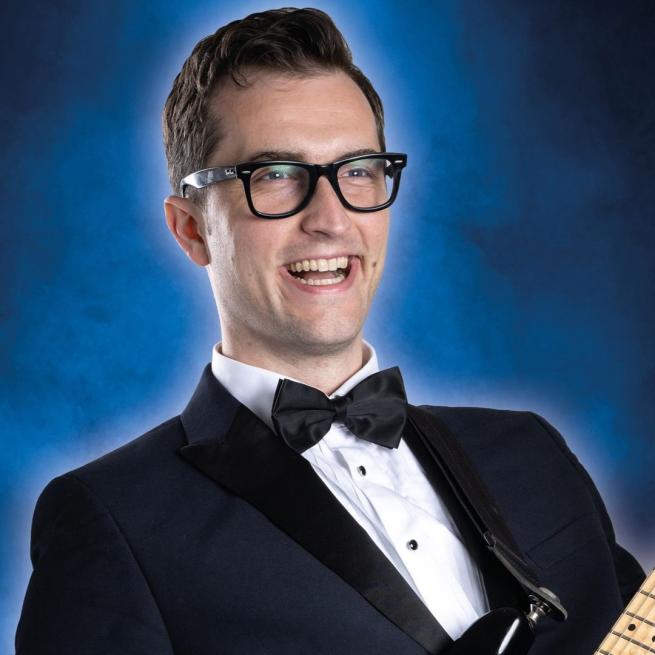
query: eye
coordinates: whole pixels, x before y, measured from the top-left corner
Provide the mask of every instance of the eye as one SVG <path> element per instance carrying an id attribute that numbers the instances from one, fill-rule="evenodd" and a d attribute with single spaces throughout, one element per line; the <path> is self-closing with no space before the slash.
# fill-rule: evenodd
<path id="1" fill-rule="evenodd" d="M 280 164 L 263 167 L 255 170 L 250 181 L 256 184 L 264 184 L 288 181 L 297 181 L 303 172 L 302 169 L 292 165 L 284 165 Z"/>
<path id="2" fill-rule="evenodd" d="M 262 179 L 271 180 L 287 179 L 291 176 L 289 171 L 282 170 L 276 169 L 272 169 L 274 170 L 269 170 L 262 175 Z"/>
<path id="3" fill-rule="evenodd" d="M 366 182 L 370 182 L 374 180 L 378 180 L 384 172 L 384 167 L 385 161 L 376 159 L 368 159 L 350 162 L 342 166 L 339 171 L 339 177 L 346 181 L 357 182 L 361 183 Z"/>
<path id="4" fill-rule="evenodd" d="M 349 177 L 369 177 L 371 173 L 369 170 L 362 168 L 352 168 L 346 170 L 346 175 Z"/>

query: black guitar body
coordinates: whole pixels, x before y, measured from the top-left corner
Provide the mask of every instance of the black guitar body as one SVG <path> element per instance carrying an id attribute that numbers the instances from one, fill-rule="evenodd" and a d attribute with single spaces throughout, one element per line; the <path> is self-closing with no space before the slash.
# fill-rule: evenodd
<path id="1" fill-rule="evenodd" d="M 459 638 L 447 652 L 447 655 L 526 655 L 534 642 L 534 635 L 528 620 L 522 612 L 513 608 L 499 608 L 488 613 L 479 619 Z"/>

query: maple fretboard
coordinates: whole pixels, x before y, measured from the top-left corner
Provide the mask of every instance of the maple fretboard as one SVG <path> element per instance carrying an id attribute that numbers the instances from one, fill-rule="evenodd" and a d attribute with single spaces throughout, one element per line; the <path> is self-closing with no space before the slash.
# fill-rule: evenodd
<path id="1" fill-rule="evenodd" d="M 645 655 L 649 653 L 655 653 L 655 569 L 646 580 L 594 655 Z"/>

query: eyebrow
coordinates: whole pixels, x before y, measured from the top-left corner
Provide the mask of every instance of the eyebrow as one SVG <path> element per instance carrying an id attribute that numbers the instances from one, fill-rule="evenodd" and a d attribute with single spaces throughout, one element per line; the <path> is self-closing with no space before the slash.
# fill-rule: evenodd
<path id="1" fill-rule="evenodd" d="M 296 151 L 279 151 L 271 150 L 269 151 L 260 151 L 245 158 L 244 161 L 265 161 L 269 160 L 274 161 L 278 160 L 283 161 L 298 161 L 305 162 L 307 161 L 303 153 Z M 357 156 L 377 153 L 380 151 L 370 148 L 362 148 L 345 152 L 340 154 L 334 161 L 338 161 L 344 159 Z"/>

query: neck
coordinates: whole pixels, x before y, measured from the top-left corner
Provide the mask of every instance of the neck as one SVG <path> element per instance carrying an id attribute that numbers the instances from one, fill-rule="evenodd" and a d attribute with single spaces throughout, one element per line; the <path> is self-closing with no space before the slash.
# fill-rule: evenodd
<path id="1" fill-rule="evenodd" d="M 618 655 L 630 653 L 645 653 L 653 651 L 653 636 L 655 628 L 655 569 L 646 580 L 594 655 Z"/>
<path id="2" fill-rule="evenodd" d="M 260 367 L 297 380 L 329 395 L 363 366 L 366 360 L 364 345 L 360 334 L 352 342 L 326 352 L 326 350 L 314 352 L 297 349 L 290 351 L 280 348 L 272 349 L 258 343 L 245 343 L 239 339 L 230 338 L 229 333 L 222 332 L 221 353 L 228 357 L 250 365 Z"/>

